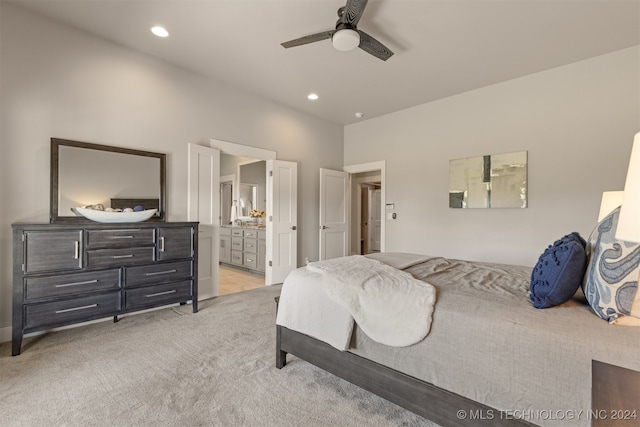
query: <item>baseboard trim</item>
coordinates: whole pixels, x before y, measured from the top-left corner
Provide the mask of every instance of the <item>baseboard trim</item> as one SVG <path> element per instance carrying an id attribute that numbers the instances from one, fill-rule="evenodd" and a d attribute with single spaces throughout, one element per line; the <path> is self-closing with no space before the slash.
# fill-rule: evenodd
<path id="1" fill-rule="evenodd" d="M 12 327 L 10 326 L 6 326 L 8 327 L 4 327 L 0 328 L 0 343 L 9 342 L 12 340 Z"/>

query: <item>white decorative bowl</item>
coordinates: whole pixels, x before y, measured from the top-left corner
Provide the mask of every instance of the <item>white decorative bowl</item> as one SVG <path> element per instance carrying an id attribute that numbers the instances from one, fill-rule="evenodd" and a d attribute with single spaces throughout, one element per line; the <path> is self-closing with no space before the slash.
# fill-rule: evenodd
<path id="1" fill-rule="evenodd" d="M 105 223 L 139 222 L 145 221 L 152 217 L 157 211 L 157 209 L 150 209 L 142 211 L 126 212 L 110 212 L 77 207 L 71 210 L 93 221 Z"/>

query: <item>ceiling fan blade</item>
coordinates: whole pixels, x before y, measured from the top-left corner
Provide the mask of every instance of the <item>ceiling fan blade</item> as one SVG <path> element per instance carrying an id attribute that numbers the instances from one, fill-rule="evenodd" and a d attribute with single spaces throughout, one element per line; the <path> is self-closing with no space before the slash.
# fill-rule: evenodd
<path id="1" fill-rule="evenodd" d="M 386 47 L 381 43 L 363 31 L 357 30 L 360 35 L 360 43 L 358 47 L 370 54 L 384 61 L 388 59 L 394 54 L 391 50 Z"/>
<path id="2" fill-rule="evenodd" d="M 331 38 L 335 30 L 332 30 L 319 33 L 306 36 L 296 39 L 281 43 L 284 48 L 289 48 L 307 44 Z"/>
<path id="3" fill-rule="evenodd" d="M 344 8 L 343 13 L 340 20 L 342 23 L 352 27 L 356 27 L 362 15 L 367 4 L 368 0 L 347 0 L 346 4 Z"/>

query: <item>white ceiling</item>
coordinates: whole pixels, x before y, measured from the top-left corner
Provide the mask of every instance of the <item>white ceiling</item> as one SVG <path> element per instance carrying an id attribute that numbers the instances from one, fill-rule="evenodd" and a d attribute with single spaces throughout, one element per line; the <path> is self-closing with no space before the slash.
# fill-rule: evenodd
<path id="1" fill-rule="evenodd" d="M 499 82 L 640 44 L 640 0 L 370 0 L 358 27 L 383 43 L 396 54 L 384 62 L 358 49 L 348 52 L 336 51 L 328 40 L 288 49 L 279 45 L 284 41 L 334 28 L 339 8 L 346 0 L 17 0 L 12 2 L 70 25 L 164 60 L 334 123 L 345 125 Z M 165 26 L 171 34 L 166 40 L 150 34 L 149 27 L 159 24 Z M 321 96 L 316 102 L 308 101 L 305 96 L 312 91 Z M 356 119 L 354 112 L 363 112 L 364 118 Z"/>

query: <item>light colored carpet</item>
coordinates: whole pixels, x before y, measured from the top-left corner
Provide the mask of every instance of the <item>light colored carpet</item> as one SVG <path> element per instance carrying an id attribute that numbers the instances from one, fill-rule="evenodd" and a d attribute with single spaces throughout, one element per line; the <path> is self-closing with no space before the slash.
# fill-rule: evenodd
<path id="1" fill-rule="evenodd" d="M 199 313 L 192 314 L 190 305 L 124 317 L 118 323 L 104 322 L 24 339 L 22 355 L 10 357 L 10 343 L 0 344 L 0 425 L 6 426 L 298 426 L 433 426 L 428 421 L 292 356 L 284 370 L 275 369 L 275 297 L 280 291 L 279 285 L 216 298 L 203 302 Z"/>

